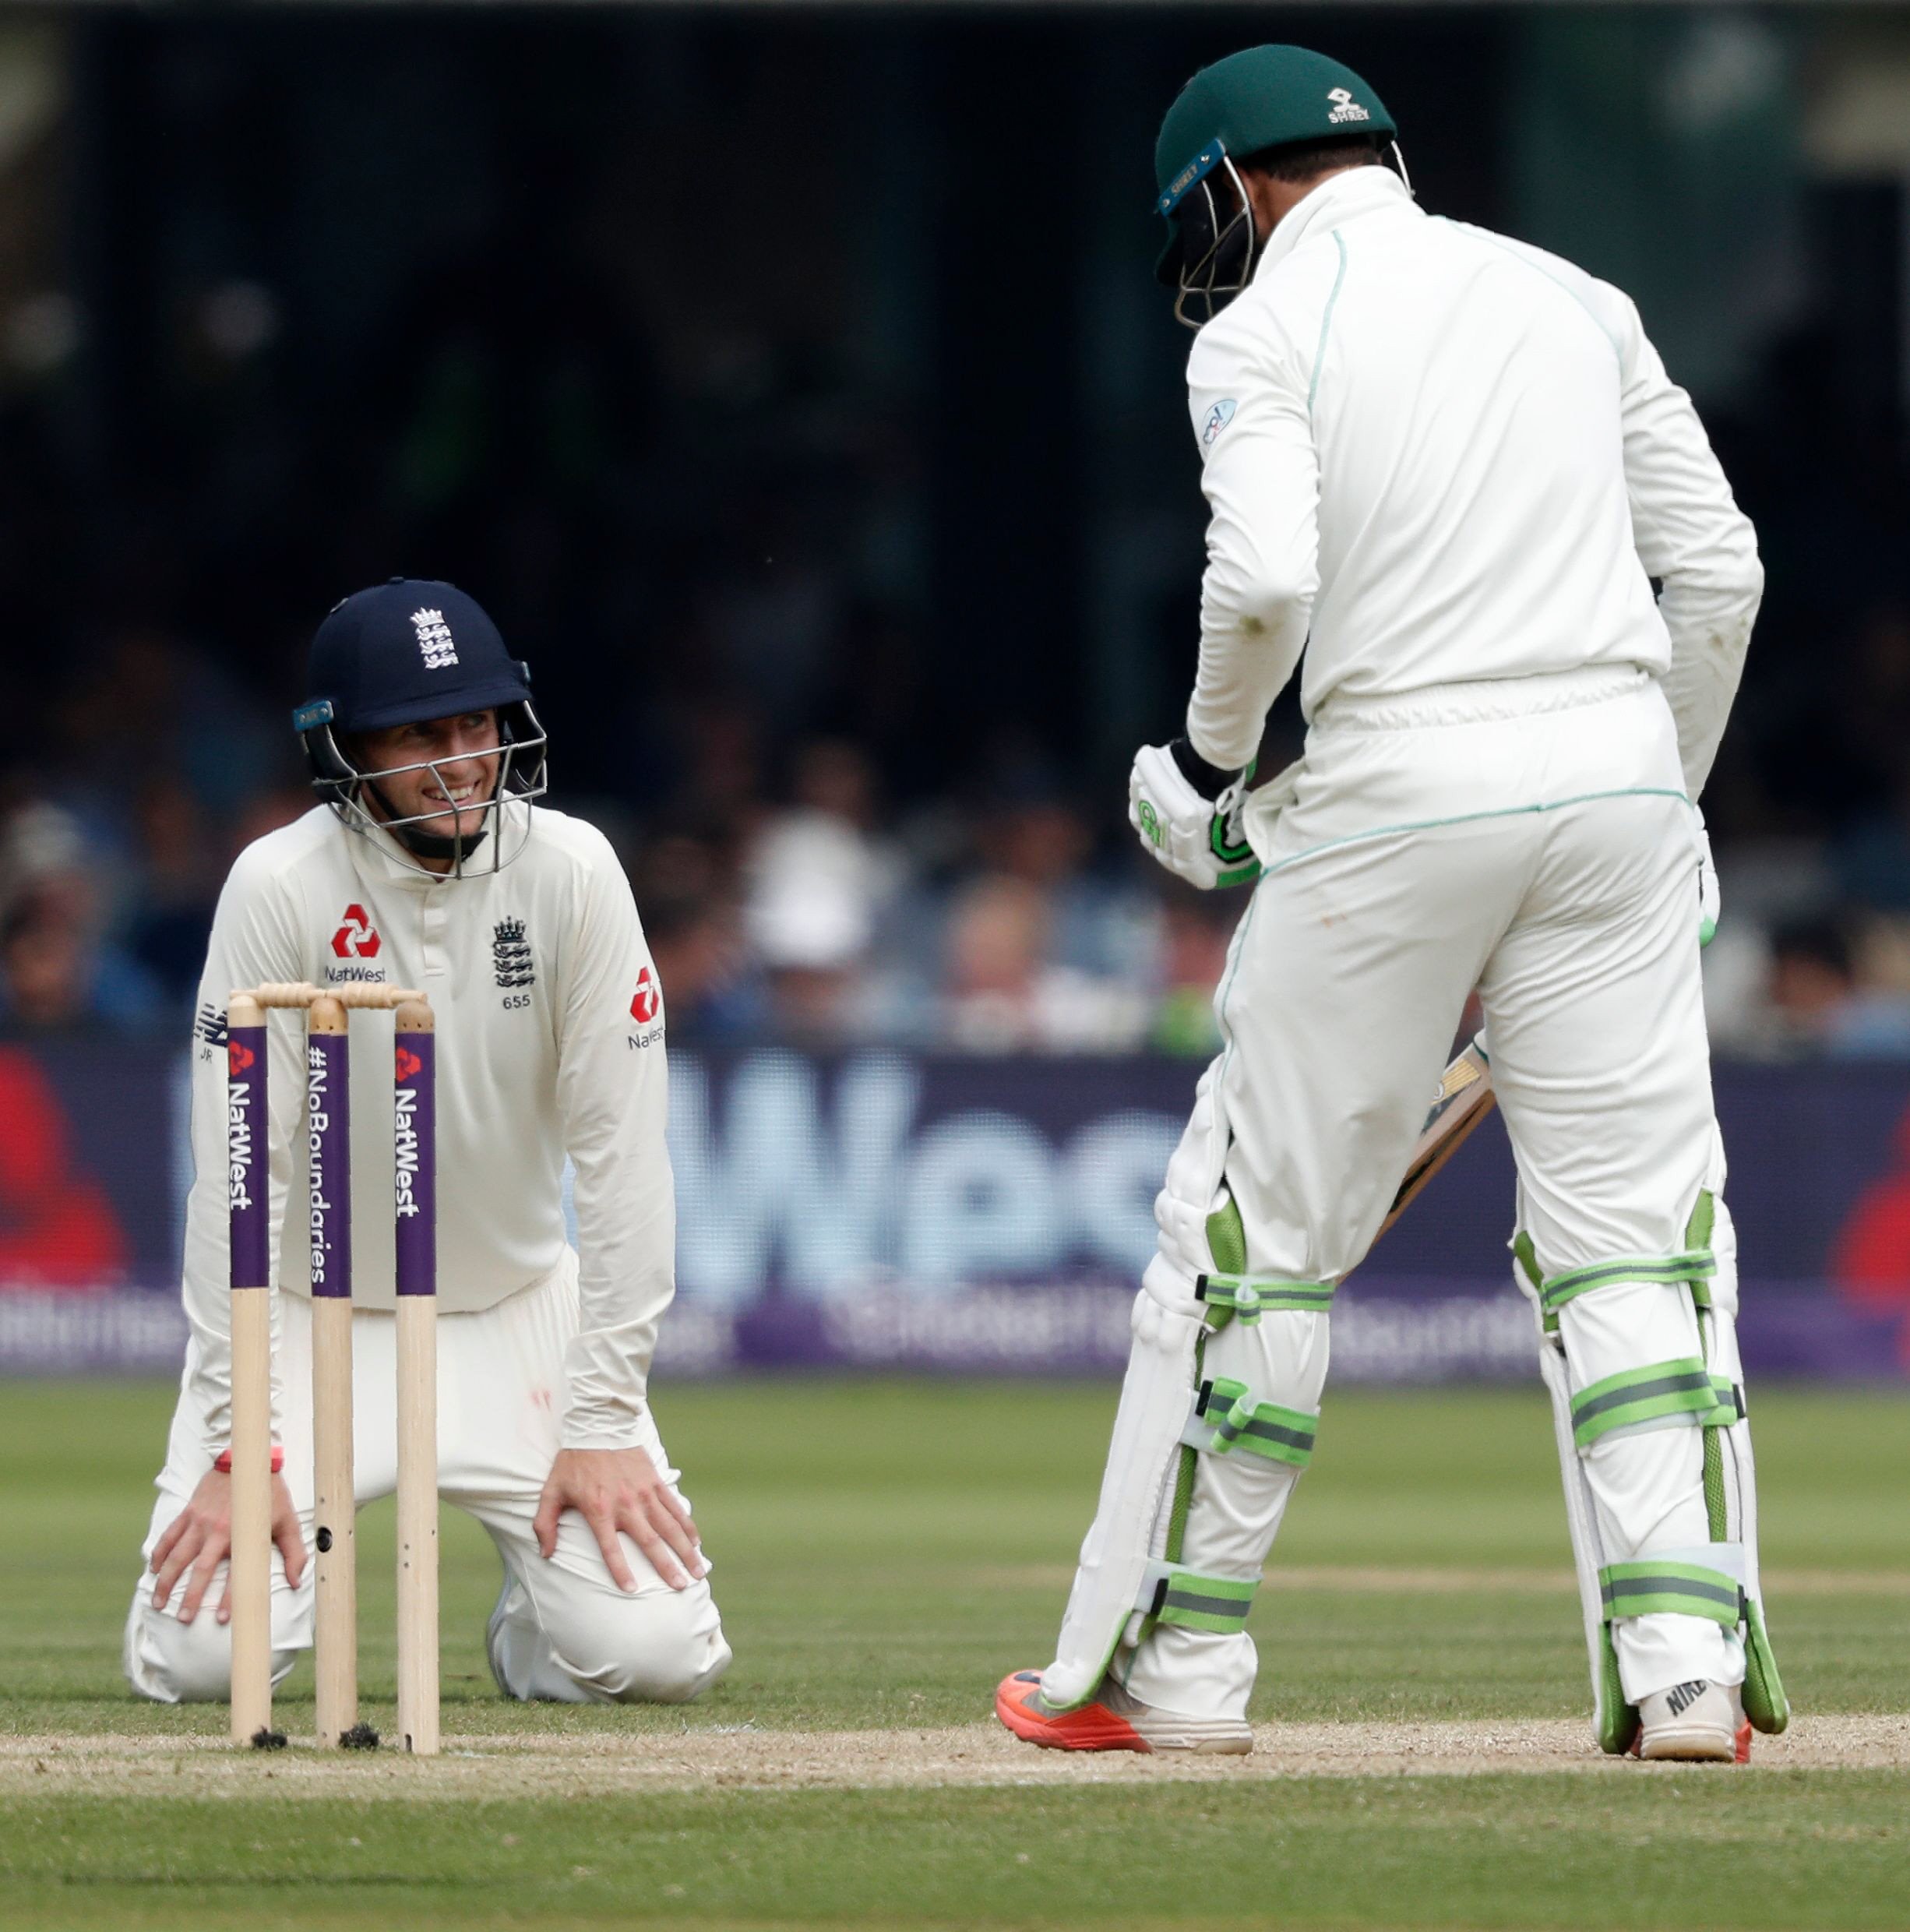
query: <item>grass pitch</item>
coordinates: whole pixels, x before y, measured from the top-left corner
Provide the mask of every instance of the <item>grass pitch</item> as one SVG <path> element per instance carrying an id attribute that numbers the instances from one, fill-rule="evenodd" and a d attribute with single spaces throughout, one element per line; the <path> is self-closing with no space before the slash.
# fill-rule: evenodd
<path id="1" fill-rule="evenodd" d="M 483 1532 L 451 1511 L 443 1520 L 445 1729 L 485 1738 L 486 1761 L 340 1761 L 305 1789 L 308 1760 L 227 1756 L 223 1708 L 160 1709 L 130 1701 L 118 1676 L 118 1641 L 172 1391 L 142 1384 L 0 1384 L 0 1926 L 55 1927 L 581 1926 L 692 1914 L 701 1924 L 1278 1926 L 1894 1927 L 1910 1923 L 1910 1772 L 1898 1769 L 1674 1770 L 1591 1762 L 1568 1772 L 1443 1775 L 1158 1778 L 1151 1761 L 1122 1761 L 1121 1782 L 1083 1783 L 1079 1762 L 1024 1750 L 961 1782 L 858 1789 L 853 1740 L 816 1736 L 829 1777 L 750 1789 L 751 1736 L 851 1732 L 932 1734 L 985 1719 L 992 1684 L 1009 1668 L 1045 1662 L 1097 1482 L 1113 1393 L 1084 1386 L 833 1382 L 665 1391 L 659 1415 L 703 1525 L 737 1660 L 728 1683 L 688 1712 L 508 1706 L 492 1690 L 481 1640 L 498 1572 Z M 1443 1720 L 1458 1740 L 1522 1721 L 1583 1719 L 1588 1693 L 1547 1416 L 1538 1391 L 1329 1395 L 1320 1444 L 1253 1617 L 1263 1662 L 1256 1722 L 1342 1722 L 1351 1736 Z M 1756 1408 L 1772 1630 L 1795 1705 L 1813 1715 L 1910 1713 L 1910 1398 L 1766 1390 Z M 368 1510 L 360 1536 L 363 1673 L 372 1722 L 392 1724 L 391 1511 Z M 692 1746 L 745 1769 L 671 1782 L 593 1777 L 594 1753 L 640 1767 Z M 311 1729 L 309 1671 L 301 1667 L 277 1705 L 294 1739 Z M 120 1771 L 77 1769 L 88 1749 L 122 1751 Z"/>

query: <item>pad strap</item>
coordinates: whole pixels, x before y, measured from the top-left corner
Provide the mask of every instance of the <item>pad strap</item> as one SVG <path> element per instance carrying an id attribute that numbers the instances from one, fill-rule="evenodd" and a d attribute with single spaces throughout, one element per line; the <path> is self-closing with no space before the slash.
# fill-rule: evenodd
<path id="1" fill-rule="evenodd" d="M 1538 1290 L 1542 1307 L 1549 1316 L 1577 1296 L 1602 1288 L 1640 1282 L 1689 1286 L 1695 1305 L 1702 1309 L 1710 1306 L 1709 1280 L 1716 1272 L 1715 1260 L 1709 1248 L 1695 1248 L 1679 1254 L 1655 1257 L 1618 1257 L 1545 1278 Z"/>
<path id="2" fill-rule="evenodd" d="M 1299 1412 L 1270 1403 L 1256 1403 L 1246 1384 L 1227 1378 L 1216 1378 L 1201 1383 L 1182 1440 L 1199 1451 L 1218 1455 L 1236 1449 L 1303 1469 L 1308 1466 L 1313 1454 L 1318 1420 L 1317 1412 Z"/>
<path id="3" fill-rule="evenodd" d="M 1179 1565 L 1158 1561 L 1149 1564 L 1136 1608 L 1157 1623 L 1220 1634 L 1235 1634 L 1242 1631 L 1259 1582 L 1198 1574 Z"/>
<path id="4" fill-rule="evenodd" d="M 1284 1312 L 1328 1313 L 1337 1285 L 1333 1282 L 1291 1281 L 1215 1273 L 1198 1276 L 1195 1285 L 1196 1297 L 1207 1305 L 1205 1318 L 1210 1328 L 1219 1329 L 1236 1315 L 1243 1325 L 1253 1326 L 1263 1313 Z"/>
<path id="5" fill-rule="evenodd" d="M 1664 1613 L 1697 1616 L 1714 1620 L 1729 1630 L 1736 1630 L 1745 1614 L 1745 1596 L 1739 1580 L 1725 1571 L 1690 1562 L 1647 1559 L 1605 1566 L 1598 1574 L 1607 1620 Z"/>
<path id="6" fill-rule="evenodd" d="M 1571 1412 L 1575 1444 L 1581 1451 L 1613 1431 L 1649 1425 L 1727 1426 L 1736 1419 L 1735 1393 L 1729 1384 L 1711 1373 L 1701 1358 L 1680 1358 L 1620 1372 L 1592 1384 L 1572 1398 Z"/>

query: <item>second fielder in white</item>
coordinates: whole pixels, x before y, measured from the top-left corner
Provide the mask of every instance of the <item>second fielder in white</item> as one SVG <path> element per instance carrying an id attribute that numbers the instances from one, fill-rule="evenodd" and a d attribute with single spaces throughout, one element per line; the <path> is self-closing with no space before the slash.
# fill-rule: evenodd
<path id="1" fill-rule="evenodd" d="M 1750 1446 L 1735 1335 L 1736 1256 L 1712 1104 L 1697 957 L 1708 855 L 1696 807 L 1734 695 L 1762 586 L 1757 551 L 1687 397 L 1670 382 L 1625 295 L 1542 251 L 1425 213 L 1391 167 L 1393 124 L 1357 74 L 1306 50 L 1269 46 L 1230 57 L 1189 82 L 1165 123 L 1156 157 L 1179 313 L 1200 328 L 1188 366 L 1210 516 L 1198 675 L 1182 741 L 1139 755 L 1130 816 L 1162 862 L 1206 887 L 1259 876 L 1217 998 L 1224 1038 L 1156 1204 L 1161 1239 L 1134 1308 L 1133 1346 L 1101 1496 L 1052 1665 L 1004 1682 L 997 1712 L 1031 1742 L 1077 1748 L 1246 1750 L 1256 1652 L 1243 1627 L 1262 1567 L 1315 1441 L 1335 1285 L 1362 1260 L 1393 1198 L 1470 992 L 1480 991 L 1496 1086 L 1517 1162 L 1517 1277 L 1535 1308 L 1584 1601 L 1599 1742 L 1611 1752 L 1730 1759 L 1788 1715 L 1762 1625 Z M 1303 653 L 1304 757 L 1270 785 L 1246 789 L 1267 712 Z"/>
<path id="2" fill-rule="evenodd" d="M 270 982 L 377 982 L 425 989 L 436 1016 L 439 1221 L 439 1468 L 440 1493 L 482 1522 L 501 1555 L 504 1583 L 486 1634 L 493 1675 L 509 1697 L 571 1701 L 687 1701 L 720 1676 L 731 1659 L 697 1532 L 658 1435 L 646 1386 L 659 1322 L 674 1292 L 674 1224 L 661 995 L 624 872 L 605 838 L 583 821 L 542 807 L 544 738 L 529 701 L 528 675 L 477 603 L 449 583 L 395 580 L 344 601 L 313 640 L 309 701 L 296 716 L 323 804 L 241 853 L 219 901 L 204 975 L 192 1085 L 195 1182 L 189 1200 L 183 1296 L 192 1327 L 184 1376 L 125 1638 L 125 1672 L 136 1693 L 163 1702 L 224 1698 L 231 1676 L 227 1607 L 231 1399 L 224 1014 L 229 992 Z M 283 1680 L 313 1640 L 311 1289 L 302 1014 L 277 1011 L 270 1027 L 274 1354 L 273 1681 Z M 375 1075 L 392 1055 L 391 1016 L 368 1012 L 351 1026 L 354 1427 L 358 1500 L 391 1493 L 396 1474 L 393 1123 Z M 561 1186 L 566 1155 L 573 1165 L 580 1250 L 568 1245 Z"/>

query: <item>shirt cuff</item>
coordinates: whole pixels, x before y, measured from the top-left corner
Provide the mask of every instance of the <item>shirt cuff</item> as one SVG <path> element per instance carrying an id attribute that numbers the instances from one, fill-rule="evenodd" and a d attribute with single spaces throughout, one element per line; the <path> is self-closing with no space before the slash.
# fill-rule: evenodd
<path id="1" fill-rule="evenodd" d="M 594 1411 L 573 1411 L 566 1415 L 561 1433 L 560 1447 L 565 1450 L 612 1451 L 646 1447 L 647 1405 L 633 1412 L 626 1411 L 608 1416 Z"/>

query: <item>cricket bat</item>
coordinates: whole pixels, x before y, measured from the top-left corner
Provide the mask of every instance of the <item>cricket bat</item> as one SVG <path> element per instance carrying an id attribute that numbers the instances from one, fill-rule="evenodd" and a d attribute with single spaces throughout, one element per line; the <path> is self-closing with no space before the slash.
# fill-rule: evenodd
<path id="1" fill-rule="evenodd" d="M 1459 1054 L 1446 1069 L 1393 1203 L 1379 1233 L 1384 1234 L 1491 1110 L 1495 1102 L 1489 1058 L 1481 1035 Z"/>

